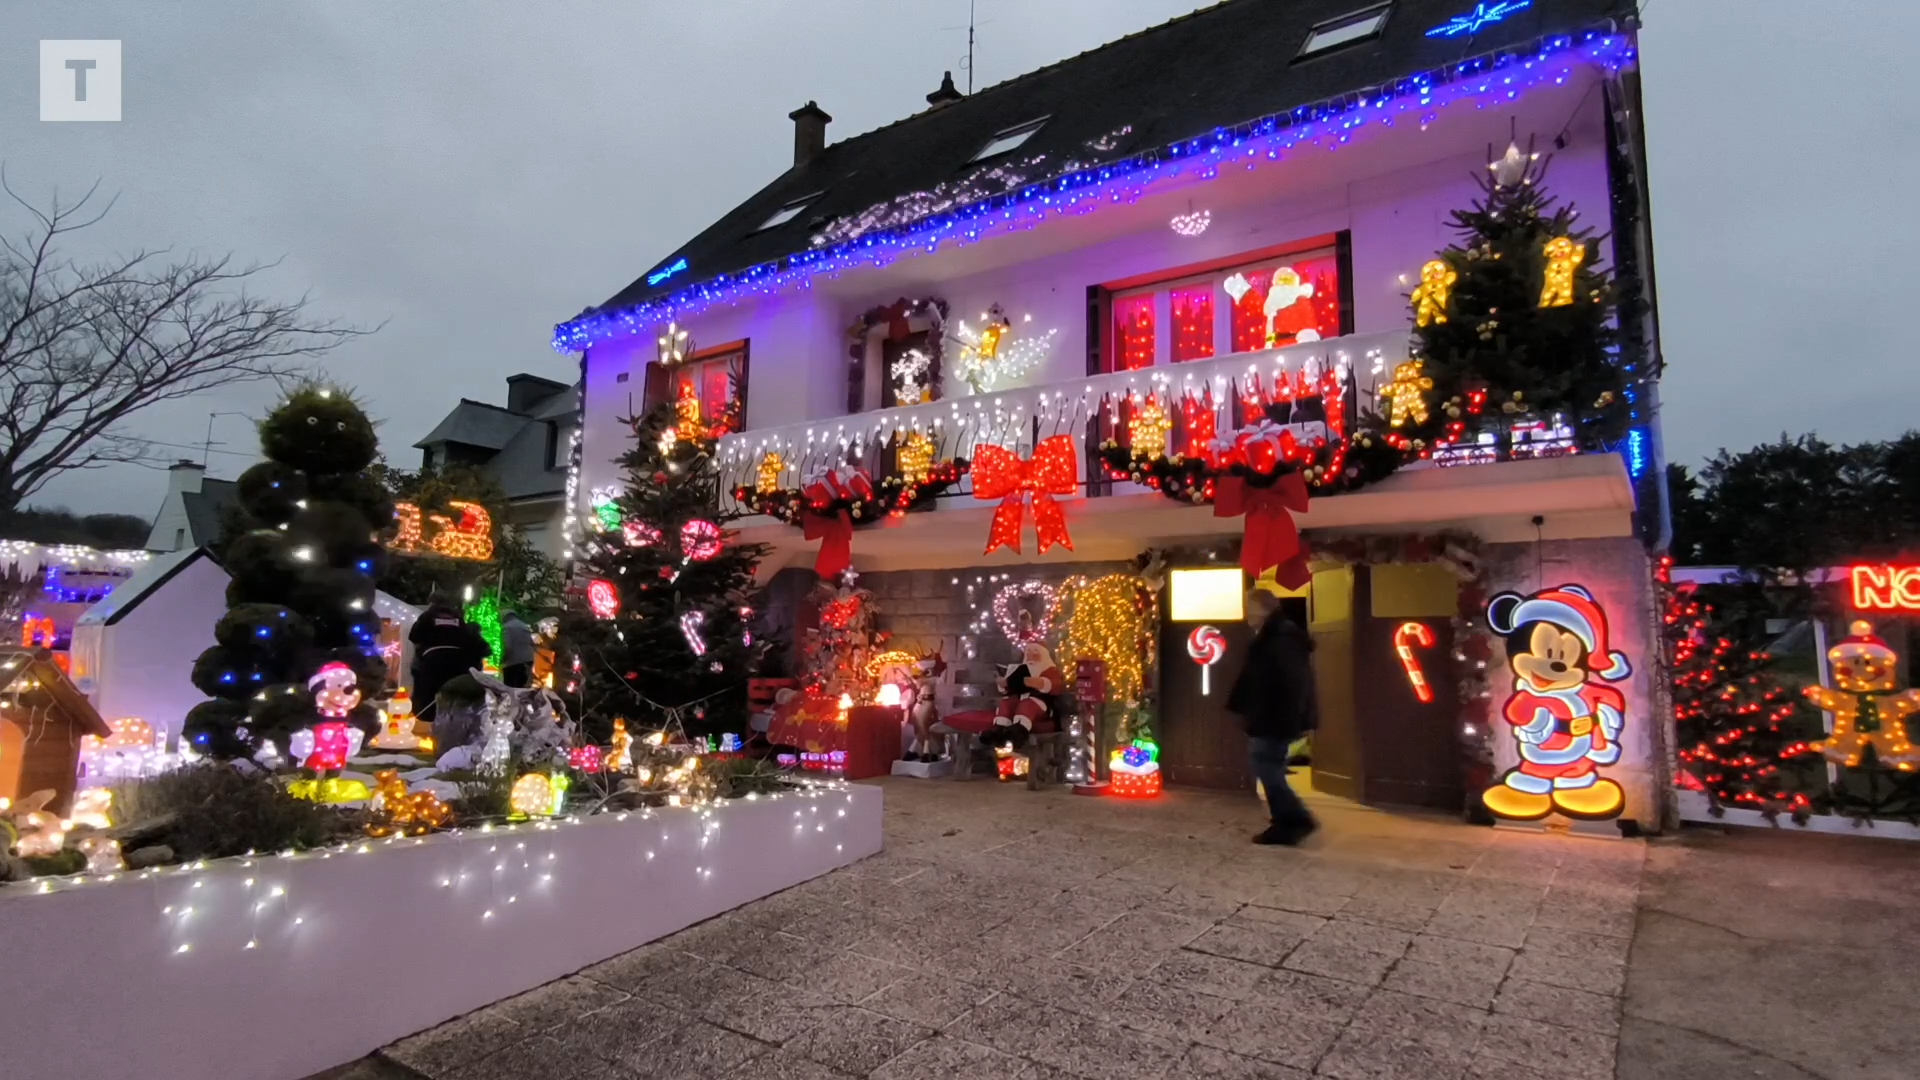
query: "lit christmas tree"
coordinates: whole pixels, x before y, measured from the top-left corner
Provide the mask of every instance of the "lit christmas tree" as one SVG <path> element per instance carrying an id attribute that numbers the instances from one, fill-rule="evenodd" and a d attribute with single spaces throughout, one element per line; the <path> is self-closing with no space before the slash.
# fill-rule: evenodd
<path id="1" fill-rule="evenodd" d="M 346 664 L 360 690 L 360 701 L 340 717 L 370 735 L 379 732 L 378 711 L 367 702 L 383 684 L 387 667 L 375 644 L 381 620 L 374 611 L 375 583 L 387 554 L 375 536 L 393 520 L 393 503 L 367 469 L 377 455 L 377 435 L 365 414 L 342 390 L 312 384 L 298 389 L 259 424 L 261 446 L 267 460 L 246 470 L 236 484 L 246 531 L 229 545 L 222 561 L 231 578 L 226 594 L 230 609 L 215 627 L 216 643 L 197 658 L 191 681 L 212 698 L 188 712 L 184 730 L 197 752 L 224 757 L 250 756 L 265 739 L 285 753 L 291 733 L 322 721 L 309 681 L 328 663 Z"/>
<path id="2" fill-rule="evenodd" d="M 1412 296 L 1415 342 L 1414 358 L 1398 370 L 1384 393 L 1381 414 L 1389 422 L 1388 440 L 1419 457 L 1452 443 L 1473 443 L 1478 428 L 1499 429 L 1525 419 L 1568 426 L 1581 449 L 1604 449 L 1626 435 L 1636 385 L 1644 376 L 1621 364 L 1614 320 L 1615 291 L 1611 271 L 1598 266 L 1599 246 L 1592 229 L 1577 227 L 1577 210 L 1559 205 L 1539 184 L 1545 169 L 1514 146 L 1492 167 L 1483 198 L 1452 217 L 1461 239 L 1425 266 Z"/>
<path id="3" fill-rule="evenodd" d="M 1812 807 L 1806 795 L 1783 790 L 1782 761 L 1810 751 L 1808 745 L 1783 729 L 1795 715 L 1801 700 L 1772 676 L 1773 659 L 1763 652 L 1747 650 L 1714 630 L 1714 609 L 1700 600 L 1691 587 L 1667 584 L 1665 633 L 1672 652 L 1671 681 L 1682 786 L 1702 791 L 1717 810 L 1732 807 L 1804 817 Z M 1663 560 L 1663 579 L 1672 562 Z"/>
<path id="4" fill-rule="evenodd" d="M 747 716 L 746 681 L 756 670 L 766 645 L 751 631 L 757 605 L 754 571 L 769 549 L 764 545 L 735 543 L 724 527 L 740 515 L 718 510 L 718 470 L 709 433 L 679 430 L 676 408 L 669 402 L 634 422 L 635 443 L 619 460 L 628 481 L 624 492 L 596 511 L 584 549 L 585 593 L 571 602 L 562 620 L 556 688 L 575 700 L 596 742 L 609 736 L 615 716 L 636 720 L 639 728 L 661 728 L 675 720 L 695 730 L 745 732 Z"/>

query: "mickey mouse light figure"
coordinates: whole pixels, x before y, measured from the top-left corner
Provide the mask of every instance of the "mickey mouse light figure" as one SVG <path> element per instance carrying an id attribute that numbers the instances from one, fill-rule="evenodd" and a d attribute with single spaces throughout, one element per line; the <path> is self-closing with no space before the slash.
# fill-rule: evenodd
<path id="1" fill-rule="evenodd" d="M 1600 775 L 1597 767 L 1615 764 L 1622 754 L 1619 740 L 1626 714 L 1626 696 L 1613 685 L 1629 678 L 1633 671 L 1625 655 L 1610 648 L 1607 614 L 1584 587 L 1565 585 L 1526 596 L 1510 592 L 1495 597 L 1487 608 L 1490 627 L 1504 638 L 1515 683 L 1503 711 L 1517 741 L 1520 763 L 1482 795 L 1486 807 L 1499 818 L 1536 821 L 1556 811 L 1574 818 L 1601 820 L 1617 817 L 1625 805 L 1620 785 Z"/>
<path id="2" fill-rule="evenodd" d="M 308 689 L 314 693 L 315 707 L 326 720 L 313 727 L 314 748 L 303 763 L 308 768 L 322 772 L 343 769 L 352 748 L 346 718 L 360 703 L 361 695 L 357 687 L 357 679 L 351 668 L 341 662 L 329 662 L 321 667 L 308 681 Z"/>

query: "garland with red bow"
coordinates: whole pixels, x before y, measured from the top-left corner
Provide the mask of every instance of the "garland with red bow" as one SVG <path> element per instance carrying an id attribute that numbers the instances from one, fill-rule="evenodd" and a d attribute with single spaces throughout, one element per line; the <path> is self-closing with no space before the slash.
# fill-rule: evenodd
<path id="1" fill-rule="evenodd" d="M 874 481 L 863 469 L 833 470 L 805 487 L 762 492 L 752 486 L 736 486 L 733 498 L 751 513 L 764 514 L 804 530 L 806 539 L 823 542 L 814 570 L 823 577 L 832 578 L 850 566 L 852 530 L 915 510 L 948 491 L 971 470 L 966 459 L 955 459 L 931 466 L 924 479 L 914 483 L 897 474 Z"/>

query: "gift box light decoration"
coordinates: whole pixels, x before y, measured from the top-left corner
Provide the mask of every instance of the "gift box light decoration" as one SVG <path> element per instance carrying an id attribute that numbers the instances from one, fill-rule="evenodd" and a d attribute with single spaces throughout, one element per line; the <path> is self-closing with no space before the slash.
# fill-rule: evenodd
<path id="1" fill-rule="evenodd" d="M 584 773 L 599 773 L 603 767 L 602 749 L 593 743 L 571 748 L 568 753 L 568 766 Z"/>
<path id="2" fill-rule="evenodd" d="M 1003 745 L 995 749 L 997 778 L 1002 782 L 1011 782 L 1015 779 L 1029 775 L 1031 768 L 1031 758 L 1027 755 L 1014 752 L 1010 747 Z"/>
<path id="3" fill-rule="evenodd" d="M 1534 89 L 1564 86 L 1589 64 L 1613 73 L 1636 64 L 1638 54 L 1629 35 L 1596 31 L 1546 37 L 1530 50 L 1506 49 L 1460 59 L 1386 83 L 1166 145 L 1143 146 L 1116 160 L 1097 150 L 1065 172 L 1053 173 L 1044 159 L 1022 174 L 972 178 L 939 196 L 916 191 L 830 223 L 816 237 L 813 249 L 707 279 L 627 308 L 593 312 L 557 326 L 551 343 L 558 353 L 577 353 L 597 342 L 635 334 L 649 334 L 669 312 L 684 318 L 714 306 L 803 287 L 813 279 L 861 266 L 886 265 L 1006 233 L 1026 231 L 1049 219 L 1081 216 L 1104 207 L 1134 204 L 1158 185 L 1184 181 L 1204 184 L 1241 171 L 1297 158 L 1302 146 L 1331 152 L 1350 146 L 1369 131 L 1411 123 L 1427 129 L 1455 110 L 1471 115 L 1495 102 L 1505 109 Z M 1531 0 L 1505 0 L 1433 29 L 1437 36 L 1465 35 L 1485 17 L 1492 21 L 1523 9 Z M 1112 150 L 1119 141 L 1102 137 L 1098 145 Z"/>
<path id="4" fill-rule="evenodd" d="M 1162 778 L 1158 761 L 1159 747 L 1150 740 L 1137 739 L 1126 747 L 1114 750 L 1110 757 L 1109 768 L 1111 779 L 1109 794 L 1123 798 L 1144 798 L 1156 796 L 1162 792 Z"/>

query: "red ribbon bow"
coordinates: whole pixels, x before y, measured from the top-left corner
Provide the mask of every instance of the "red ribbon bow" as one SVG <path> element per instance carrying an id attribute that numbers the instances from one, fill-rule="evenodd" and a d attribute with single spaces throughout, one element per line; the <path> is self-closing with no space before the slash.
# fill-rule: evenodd
<path id="1" fill-rule="evenodd" d="M 1004 546 L 1020 554 L 1024 511 L 1030 493 L 1039 553 L 1044 554 L 1056 543 L 1073 550 L 1063 509 L 1052 496 L 1073 494 L 1078 488 L 1078 460 L 1072 436 L 1063 434 L 1040 441 L 1030 460 L 1022 460 L 1016 453 L 998 445 L 979 446 L 972 465 L 975 498 L 982 500 L 1002 499 L 991 523 L 987 555 Z"/>
<path id="2" fill-rule="evenodd" d="M 1256 578 L 1267 568 L 1276 566 L 1276 580 L 1286 588 L 1297 589 L 1310 582 L 1306 548 L 1291 514 L 1308 510 L 1309 492 L 1302 474 L 1291 471 L 1266 488 L 1254 486 L 1238 475 L 1221 476 L 1216 485 L 1214 513 L 1219 519 L 1246 515 L 1241 561 L 1242 569 Z"/>
<path id="3" fill-rule="evenodd" d="M 851 565 L 851 544 L 853 525 L 849 508 L 832 509 L 834 502 L 871 500 L 875 494 L 871 482 L 863 470 L 852 470 L 844 481 L 838 472 L 828 472 L 822 479 L 802 490 L 807 503 L 802 518 L 804 539 L 822 541 L 814 570 L 822 578 L 835 578 Z"/>

